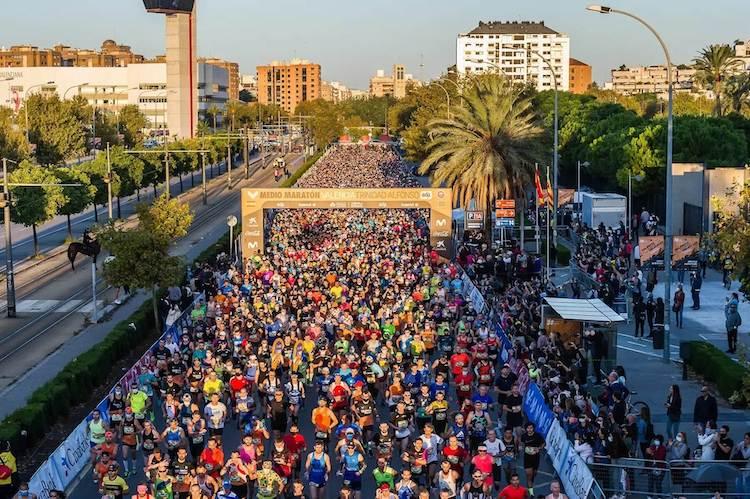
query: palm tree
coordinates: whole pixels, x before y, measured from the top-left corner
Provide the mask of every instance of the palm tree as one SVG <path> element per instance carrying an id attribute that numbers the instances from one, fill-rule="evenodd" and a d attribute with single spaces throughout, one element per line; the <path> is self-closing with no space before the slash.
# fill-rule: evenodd
<path id="1" fill-rule="evenodd" d="M 727 44 L 714 44 L 700 51 L 699 57 L 693 59 L 694 67 L 697 71 L 697 79 L 707 88 L 713 91 L 715 98 L 714 114 L 721 117 L 723 109 L 721 104 L 722 88 L 725 77 L 736 71 L 741 67 L 742 63 L 740 59 L 736 58 L 734 50 Z"/>
<path id="2" fill-rule="evenodd" d="M 466 209 L 472 199 L 478 208 L 487 212 L 486 220 L 491 222 L 491 212 L 495 199 L 517 197 L 524 198 L 524 188 L 531 184 L 534 163 L 540 158 L 539 142 L 543 131 L 532 108 L 531 100 L 522 96 L 521 89 L 502 76 L 490 75 L 473 79 L 464 90 L 463 99 L 464 105 L 453 109 L 451 118 L 438 117 L 427 124 L 432 141 L 428 146 L 428 155 L 419 168 L 421 175 L 432 171 L 432 181 L 435 186 L 447 185 L 453 188 L 454 201 Z"/>
<path id="3" fill-rule="evenodd" d="M 217 117 L 220 113 L 221 112 L 219 108 L 215 105 L 211 104 L 206 111 L 206 113 L 212 117 L 213 127 L 213 132 L 216 133 L 217 127 Z"/>
<path id="4" fill-rule="evenodd" d="M 743 106 L 749 102 L 747 97 L 750 97 L 750 73 L 743 73 L 729 78 L 724 89 L 724 92 L 727 97 L 731 99 L 731 110 L 739 114 L 742 110 Z"/>

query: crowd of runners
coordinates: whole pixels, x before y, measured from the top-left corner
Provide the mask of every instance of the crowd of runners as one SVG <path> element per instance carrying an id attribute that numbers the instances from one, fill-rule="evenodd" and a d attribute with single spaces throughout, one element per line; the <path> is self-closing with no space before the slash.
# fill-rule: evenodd
<path id="1" fill-rule="evenodd" d="M 373 144 L 368 146 L 350 145 L 335 145 L 304 175 L 297 182 L 294 186 L 302 188 L 358 188 L 395 187 L 415 187 L 419 185 L 417 179 L 412 174 L 413 166 L 402 160 L 397 151 L 389 146 L 378 144 Z"/>
<path id="2" fill-rule="evenodd" d="M 427 213 L 419 210 L 292 210 L 275 213 L 267 240 L 270 251 L 247 259 L 245 268 L 206 266 L 195 274 L 195 290 L 207 298 L 194 306 L 192 326 L 183 328 L 179 342 L 162 341 L 154 350 L 154 362 L 129 392 L 117 387 L 110 397 L 108 423 L 95 411 L 89 423 L 93 471 L 89 478 L 105 497 L 221 499 L 294 497 L 321 498 L 484 498 L 502 491 L 503 498 L 518 499 L 531 493 L 544 450 L 544 438 L 523 421 L 521 389 L 509 367 L 498 360 L 500 345 L 486 317 L 465 300 L 460 267 L 439 260 L 429 247 Z M 385 148 L 342 147 L 331 152 L 304 177 L 304 187 L 384 187 L 416 185 L 395 151 Z M 507 288 L 516 312 L 535 314 L 536 301 L 528 305 L 524 293 L 534 293 L 536 281 Z M 550 486 L 555 498 L 563 497 L 556 481 Z M 472 269 L 485 259 L 479 254 Z"/>

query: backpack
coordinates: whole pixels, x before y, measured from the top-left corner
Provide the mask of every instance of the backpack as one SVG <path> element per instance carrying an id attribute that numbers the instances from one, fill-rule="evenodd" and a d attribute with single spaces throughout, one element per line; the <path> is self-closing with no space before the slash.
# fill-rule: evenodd
<path id="1" fill-rule="evenodd" d="M 13 473 L 12 469 L 8 466 L 6 464 L 4 460 L 0 457 L 0 480 L 5 480 L 10 479 Z"/>

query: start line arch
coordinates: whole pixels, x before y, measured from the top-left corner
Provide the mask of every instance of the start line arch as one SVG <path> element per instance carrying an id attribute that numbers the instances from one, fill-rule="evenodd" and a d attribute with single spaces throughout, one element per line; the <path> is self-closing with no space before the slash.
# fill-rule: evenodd
<path id="1" fill-rule="evenodd" d="M 245 258 L 264 252 L 264 210 L 285 209 L 430 209 L 430 244 L 442 258 L 450 258 L 452 222 L 452 191 L 448 188 L 393 188 L 371 189 L 333 189 L 243 188 L 241 196 L 241 208 L 242 226 L 241 247 Z"/>

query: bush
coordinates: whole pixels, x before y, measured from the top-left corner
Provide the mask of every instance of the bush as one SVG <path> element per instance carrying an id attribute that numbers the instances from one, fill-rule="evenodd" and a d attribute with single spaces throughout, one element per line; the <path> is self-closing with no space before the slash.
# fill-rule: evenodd
<path id="1" fill-rule="evenodd" d="M 687 357 L 686 361 L 695 371 L 709 381 L 717 384 L 718 391 L 724 398 L 729 399 L 742 389 L 744 379 L 750 375 L 750 371 L 729 357 L 723 352 L 709 343 L 701 341 L 691 341 L 687 343 Z"/>
<path id="2" fill-rule="evenodd" d="M 571 252 L 569 248 L 565 246 L 560 244 L 557 248 L 557 263 L 561 266 L 565 266 L 569 265 L 571 257 Z"/>

